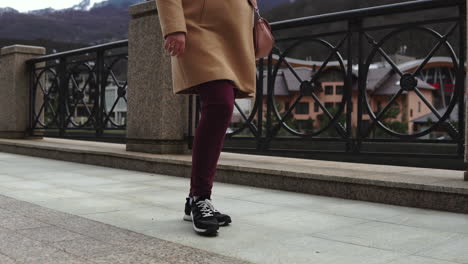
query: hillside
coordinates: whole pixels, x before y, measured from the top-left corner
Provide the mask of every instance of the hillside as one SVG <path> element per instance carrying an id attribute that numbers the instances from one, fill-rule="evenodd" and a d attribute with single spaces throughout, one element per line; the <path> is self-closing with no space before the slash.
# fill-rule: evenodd
<path id="1" fill-rule="evenodd" d="M 54 10 L 49 8 L 22 13 L 7 7 L 0 8 L 0 25 L 9 25 L 0 27 L 0 38 L 22 40 L 32 42 L 46 40 L 59 43 L 76 43 L 89 46 L 127 38 L 129 21 L 128 6 L 145 0 L 108 0 L 98 3 L 94 0 L 77 0 L 77 4 L 70 8 L 59 10 Z M 407 0 L 328 0 L 315 5 L 313 0 L 257 0 L 264 16 L 270 21 L 275 21 L 339 11 L 371 6 L 409 1 Z M 401 18 L 397 16 L 392 18 L 391 22 L 400 22 Z M 9 41 L 0 41 L 1 44 Z"/>
<path id="2" fill-rule="evenodd" d="M 327 4 L 311 5 L 309 0 L 297 0 L 295 3 L 285 4 L 275 7 L 264 16 L 271 22 L 322 14 L 360 8 L 405 2 L 410 0 L 379 0 L 377 5 L 375 0 L 328 0 Z M 401 51 L 403 55 L 413 56 L 419 58 L 424 58 L 434 46 L 436 43 L 436 38 L 426 33 L 411 31 L 404 31 L 385 42 L 384 48 L 390 55 Z M 408 21 L 414 21 L 415 16 L 420 20 L 429 20 L 455 16 L 457 12 L 457 7 L 432 10 L 427 10 L 409 13 L 393 14 L 371 18 L 364 21 L 364 26 L 373 26 L 393 24 L 403 24 Z M 293 36 L 302 35 L 306 32 L 312 32 L 318 34 L 328 32 L 340 31 L 347 29 L 347 23 L 327 23 L 305 28 L 291 29 L 280 32 L 275 32 L 277 37 L 284 38 Z M 300 46 L 295 50 L 294 57 L 304 59 L 313 54 L 317 60 L 326 59 L 321 57 L 322 52 L 311 52 L 310 46 Z M 431 24 L 430 28 L 442 33 L 446 32 L 451 24 L 447 23 Z M 379 39 L 389 32 L 388 30 L 377 31 L 369 32 L 374 38 Z M 449 56 L 448 48 L 442 47 L 436 51 L 436 56 Z M 326 40 L 332 43 L 337 43 L 343 36 L 339 35 L 326 37 Z M 449 41 L 454 50 L 458 50 L 458 42 L 453 35 L 449 37 Z M 355 59 L 358 53 L 356 51 L 358 46 L 357 37 L 351 41 L 355 50 L 352 54 Z M 277 45 L 281 48 L 287 47 L 287 43 L 282 43 Z M 371 48 L 365 41 L 365 52 Z M 346 49 L 342 49 L 342 55 L 346 56 Z M 323 51 L 324 56 L 329 53 Z M 374 57 L 378 60 L 380 56 Z M 455 31 L 455 37 L 458 33 Z"/>
<path id="3" fill-rule="evenodd" d="M 44 38 L 56 41 L 79 43 L 86 43 L 90 45 L 127 38 L 127 27 L 129 20 L 128 12 L 124 9 L 120 9 L 110 6 L 93 9 L 90 11 L 76 11 L 72 10 L 58 11 L 42 15 L 22 14 L 6 13 L 0 16 L 0 23 L 12 25 L 7 27 L 0 27 L 0 36 L 4 36 L 11 38 L 29 40 L 40 38 Z"/>
<path id="4" fill-rule="evenodd" d="M 258 5 L 261 12 L 267 12 L 269 11 L 276 6 L 278 6 L 284 4 L 288 4 L 296 2 L 298 0 L 257 0 Z"/>
<path id="5" fill-rule="evenodd" d="M 318 4 L 311 4 L 311 0 L 297 0 L 292 3 L 288 2 L 273 6 L 271 10 L 269 10 L 264 16 L 273 21 L 277 21 L 294 18 L 321 14 L 353 9 L 369 7 L 373 6 L 397 3 L 402 2 L 407 2 L 411 0 L 381 0 L 377 1 L 373 0 L 330 0 L 324 3 Z"/>
<path id="6" fill-rule="evenodd" d="M 29 13 L 20 13 L 14 10 L 4 8 L 0 15 L 0 24 L 10 26 L 4 27 L 0 27 L 0 36 L 3 38 L 25 40 L 46 39 L 59 42 L 80 43 L 84 43 L 88 45 L 93 45 L 127 38 L 128 25 L 129 21 L 128 6 L 143 0 L 108 0 L 100 3 L 94 4 L 93 8 L 89 9 L 90 0 L 83 0 L 80 4 L 76 5 L 71 8 L 59 10 L 46 9 L 30 11 Z"/>
<path id="7" fill-rule="evenodd" d="M 13 39 L 0 38 L 0 47 L 10 46 L 15 44 L 26 45 L 46 47 L 46 54 L 48 54 L 65 51 L 77 49 L 89 46 L 86 44 L 69 43 L 53 41 L 41 38 L 33 40 Z"/>
<path id="8" fill-rule="evenodd" d="M 9 39 L 14 39 L 34 42 L 37 38 L 40 42 L 44 39 L 57 42 L 66 43 L 84 43 L 87 45 L 94 45 L 127 38 L 129 18 L 128 6 L 145 0 L 108 0 L 97 3 L 95 0 L 82 0 L 68 9 L 56 10 L 50 8 L 46 8 L 38 10 L 33 10 L 26 13 L 21 13 L 14 9 L 8 7 L 0 8 L 0 24 L 10 26 L 4 27 L 0 27 L 0 33 L 1 39 L 6 39 L 0 43 L 7 43 Z M 294 0 L 270 0 L 266 1 L 259 1 L 260 8 L 263 10 L 268 10 L 279 4 L 294 2 Z"/>

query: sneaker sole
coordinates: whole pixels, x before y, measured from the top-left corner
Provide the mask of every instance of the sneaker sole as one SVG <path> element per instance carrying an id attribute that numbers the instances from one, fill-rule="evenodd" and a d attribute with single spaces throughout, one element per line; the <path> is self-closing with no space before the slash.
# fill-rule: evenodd
<path id="1" fill-rule="evenodd" d="M 192 218 L 192 216 L 191 215 L 192 224 L 193 228 L 197 233 L 205 235 L 214 235 L 218 233 L 218 228 L 208 229 L 201 229 L 196 227 L 194 222 Z"/>
<path id="2" fill-rule="evenodd" d="M 191 216 L 188 215 L 184 215 L 183 220 L 190 222 L 192 222 L 192 220 Z M 219 222 L 219 226 L 224 226 L 228 224 L 228 223 L 223 222 Z"/>

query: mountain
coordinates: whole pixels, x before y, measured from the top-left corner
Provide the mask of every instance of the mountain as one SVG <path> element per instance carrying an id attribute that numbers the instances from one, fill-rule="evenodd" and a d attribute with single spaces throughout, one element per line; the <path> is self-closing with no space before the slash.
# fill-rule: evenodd
<path id="1" fill-rule="evenodd" d="M 311 4 L 311 0 L 297 0 L 292 2 L 284 0 L 282 2 L 279 0 L 270 0 L 272 3 L 276 1 L 276 5 L 273 5 L 271 9 L 266 13 L 265 17 L 271 21 L 278 21 L 295 18 L 322 14 L 360 8 L 404 2 L 412 1 L 410 0 L 381 0 L 377 1 L 373 0 L 330 0 L 326 2 L 318 4 Z"/>
<path id="2" fill-rule="evenodd" d="M 30 41 L 38 39 L 46 39 L 54 42 L 83 44 L 89 46 L 124 39 L 128 37 L 128 25 L 130 17 L 127 10 L 129 6 L 146 0 L 108 0 L 97 2 L 100 0 L 77 0 L 78 3 L 71 7 L 59 10 L 48 8 L 33 11 L 26 13 L 21 13 L 11 7 L 0 8 L 0 25 L 9 25 L 0 27 L 0 39 L 12 39 Z M 263 16 L 271 22 L 288 19 L 364 7 L 409 1 L 407 0 L 331 0 L 320 2 L 309 0 L 257 0 Z M 399 22 L 398 16 L 394 22 Z M 212 0 L 216 1 L 226 1 L 224 0 Z"/>
<path id="3" fill-rule="evenodd" d="M 104 1 L 97 3 L 94 4 L 93 8 L 97 8 L 107 6 L 113 6 L 117 8 L 127 8 L 131 5 L 141 2 L 145 1 L 143 0 L 108 0 Z M 151 0 L 153 1 L 155 0 Z"/>
<path id="4" fill-rule="evenodd" d="M 269 11 L 276 6 L 287 4 L 295 3 L 298 0 L 257 0 L 258 6 L 261 12 L 267 12 Z"/>
<path id="5" fill-rule="evenodd" d="M 377 4 L 375 0 L 329 0 L 321 4 L 311 5 L 311 0 L 298 0 L 294 3 L 286 4 L 282 4 L 273 8 L 264 15 L 267 20 L 272 22 L 336 12 L 346 10 L 362 8 L 406 2 L 411 0 L 379 0 Z M 385 51 L 391 54 L 399 53 L 403 45 L 407 47 L 402 55 L 408 55 L 420 58 L 424 58 L 433 47 L 436 39 L 431 35 L 411 30 L 401 32 L 387 40 L 384 45 Z M 390 14 L 383 16 L 378 16 L 368 20 L 363 24 L 376 26 L 385 25 L 403 25 L 411 21 L 416 17 L 422 21 L 427 21 L 450 17 L 457 13 L 457 7 L 429 10 L 423 10 L 416 12 L 397 14 Z M 327 23 L 277 32 L 277 36 L 284 38 L 305 34 L 318 34 L 345 30 L 347 23 Z M 294 53 L 295 58 L 306 58 L 311 55 L 310 47 L 304 45 L 297 47 Z M 428 26 L 430 28 L 440 33 L 445 33 L 449 29 L 450 23 L 435 23 Z M 374 38 L 379 39 L 389 32 L 385 30 L 376 30 L 367 33 Z M 331 43 L 337 43 L 342 39 L 343 35 L 338 34 L 336 35 L 328 36 L 324 38 Z M 458 50 L 459 42 L 452 39 L 457 37 L 456 32 L 450 36 L 450 43 L 454 50 Z M 436 56 L 449 56 L 448 49 L 440 49 L 436 52 Z M 357 38 L 353 38 L 352 43 L 352 47 L 358 47 Z M 290 42 L 283 42 L 277 45 L 282 47 L 280 48 L 285 48 Z M 315 53 L 314 56 L 321 56 L 324 54 Z M 358 52 L 352 52 L 353 56 L 357 56 Z M 343 50 L 344 55 L 347 50 Z"/>
<path id="6" fill-rule="evenodd" d="M 57 10 L 50 8 L 35 10 L 30 11 L 26 13 L 21 13 L 11 8 L 2 8 L 0 12 L 0 24 L 11 26 L 6 27 L 0 27 L 0 38 L 32 40 L 42 38 L 49 39 L 53 41 L 75 43 L 84 43 L 90 45 L 94 45 L 123 39 L 127 38 L 129 21 L 128 6 L 135 4 L 146 0 L 80 0 L 80 2 L 68 8 Z M 289 3 L 295 0 L 269 0 L 267 1 L 259 0 L 260 8 L 265 10 L 281 3 Z"/>
<path id="7" fill-rule="evenodd" d="M 56 41 L 53 41 L 46 39 L 41 38 L 33 40 L 16 39 L 12 39 L 0 38 L 0 47 L 10 46 L 16 44 L 36 46 L 46 47 L 46 54 L 71 50 L 82 48 L 89 46 L 88 44 L 69 43 Z"/>
<path id="8" fill-rule="evenodd" d="M 144 0 L 104 0 L 106 1 L 98 0 L 83 0 L 78 4 L 74 5 L 71 9 L 76 10 L 88 11 L 94 8 L 100 8 L 108 6 L 112 6 L 118 8 L 128 8 L 128 6 L 135 4 L 139 2 L 142 2 Z"/>
<path id="9" fill-rule="evenodd" d="M 54 12 L 56 10 L 54 9 L 49 7 L 49 8 L 40 9 L 36 10 L 32 10 L 27 12 L 29 14 L 42 15 Z"/>
<path id="10" fill-rule="evenodd" d="M 128 6 L 144 0 L 109 0 L 98 3 L 94 0 L 84 0 L 70 8 L 55 10 L 51 8 L 31 11 L 27 13 L 11 12 L 11 9 L 1 9 L 4 10 L 9 10 L 9 12 L 0 13 L 0 24 L 11 26 L 6 27 L 0 27 L 0 38 L 18 39 L 31 40 L 43 38 L 58 42 L 81 43 L 89 45 L 94 45 L 123 39 L 127 38 L 128 25 L 130 17 L 128 13 Z M 89 8 L 92 3 L 93 7 Z"/>
<path id="11" fill-rule="evenodd" d="M 82 0 L 81 2 L 71 7 L 70 9 L 75 10 L 89 11 L 93 6 L 94 2 L 95 1 L 87 0 Z"/>
<path id="12" fill-rule="evenodd" d="M 4 14 L 5 13 L 18 13 L 20 12 L 15 9 L 8 7 L 4 7 L 6 8 L 0 8 L 0 15 Z"/>
<path id="13" fill-rule="evenodd" d="M 73 5 L 72 7 L 61 9 L 55 9 L 50 7 L 42 9 L 32 10 L 23 13 L 31 14 L 40 15 L 61 11 L 75 10 L 76 11 L 89 11 L 94 8 L 99 8 L 107 6 L 113 6 L 117 8 L 126 8 L 131 5 L 142 2 L 146 0 L 103 0 L 105 1 L 99 0 L 82 0 L 77 4 Z M 0 7 L 0 15 L 3 13 L 10 12 L 19 13 L 19 11 L 10 7 Z"/>

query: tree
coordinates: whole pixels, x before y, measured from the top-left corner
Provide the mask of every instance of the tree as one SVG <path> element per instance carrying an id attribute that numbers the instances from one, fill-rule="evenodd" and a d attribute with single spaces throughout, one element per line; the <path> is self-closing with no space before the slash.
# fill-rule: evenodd
<path id="1" fill-rule="evenodd" d="M 389 129 L 394 131 L 398 133 L 404 133 L 402 134 L 408 133 L 408 123 L 406 122 L 395 121 L 391 121 L 388 119 L 396 119 L 398 115 L 399 115 L 401 111 L 399 106 L 396 102 L 396 106 L 393 106 L 386 111 L 382 116 L 380 120 L 383 125 Z M 390 138 L 391 136 L 384 130 L 377 125 L 374 128 L 372 133 L 374 138 Z"/>
<path id="2" fill-rule="evenodd" d="M 331 127 L 324 131 L 319 135 L 322 137 L 340 137 L 340 136 L 337 131 L 336 125 L 332 125 Z M 324 113 L 318 115 L 318 117 L 317 117 L 320 122 L 319 129 L 322 129 L 327 126 L 331 121 L 332 120 L 327 117 L 326 119 Z M 347 126 L 346 125 L 346 115 L 342 115 L 338 117 L 337 125 L 339 124 L 343 127 Z M 332 117 L 335 116 L 338 111 L 339 107 L 335 106 L 331 108 L 328 108 L 328 110 L 332 116 Z"/>

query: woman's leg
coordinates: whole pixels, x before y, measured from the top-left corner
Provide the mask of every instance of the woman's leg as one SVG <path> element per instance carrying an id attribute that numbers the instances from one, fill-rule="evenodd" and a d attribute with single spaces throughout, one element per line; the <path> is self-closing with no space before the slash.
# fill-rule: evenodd
<path id="1" fill-rule="evenodd" d="M 192 149 L 192 170 L 191 177 L 190 196 L 210 196 L 215 175 L 217 164 L 224 141 L 226 132 L 232 117 L 236 90 L 230 80 L 215 80 L 199 85 L 198 89 L 201 102 L 201 117 L 195 133 Z"/>

